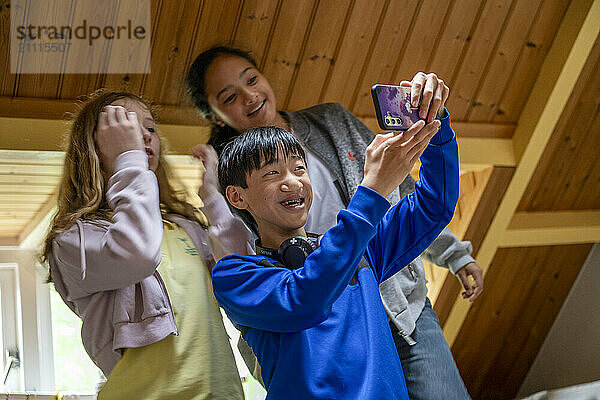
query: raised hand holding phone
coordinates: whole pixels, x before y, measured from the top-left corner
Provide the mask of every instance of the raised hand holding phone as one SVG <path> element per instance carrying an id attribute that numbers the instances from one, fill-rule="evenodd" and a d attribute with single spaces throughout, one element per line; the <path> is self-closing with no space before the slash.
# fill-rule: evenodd
<path id="1" fill-rule="evenodd" d="M 411 105 L 414 107 L 419 107 L 419 114 L 420 118 L 425 119 L 428 123 L 434 120 L 435 116 L 443 117 L 445 105 L 448 98 L 450 89 L 441 78 L 434 73 L 425 74 L 424 72 L 417 72 L 411 81 L 401 81 L 400 86 L 410 85 L 411 89 Z"/>
<path id="2" fill-rule="evenodd" d="M 408 129 L 419 120 L 425 120 L 428 124 L 435 119 L 443 116 L 444 108 L 449 95 L 449 87 L 434 73 L 426 74 L 422 72 L 418 72 L 411 81 L 401 81 L 399 85 L 389 85 L 377 84 L 370 88 L 380 128 L 384 130 L 398 130 L 403 131 Z"/>
<path id="3" fill-rule="evenodd" d="M 421 120 L 414 124 L 406 131 L 399 134 L 389 133 L 376 136 L 366 150 L 366 157 L 364 169 L 364 176 L 361 185 L 369 187 L 385 197 L 398 187 L 410 172 L 416 162 L 426 149 L 429 142 L 437 132 L 441 125 L 440 121 L 436 120 L 428 124 Z"/>

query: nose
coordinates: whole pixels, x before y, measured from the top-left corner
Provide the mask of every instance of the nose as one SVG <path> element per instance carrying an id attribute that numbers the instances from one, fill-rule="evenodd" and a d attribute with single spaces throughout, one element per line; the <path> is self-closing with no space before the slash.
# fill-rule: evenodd
<path id="1" fill-rule="evenodd" d="M 144 142 L 145 145 L 149 145 L 151 141 L 152 137 L 152 134 L 146 129 L 142 127 L 141 129 Z"/>
<path id="2" fill-rule="evenodd" d="M 285 192 L 293 192 L 300 191 L 302 190 L 304 186 L 300 178 L 295 175 L 296 174 L 288 173 L 284 178 L 282 181 L 281 186 L 281 190 Z"/>
<path id="3" fill-rule="evenodd" d="M 254 103 L 258 100 L 258 94 L 256 90 L 255 91 L 253 87 L 245 87 L 243 91 L 245 103 L 248 105 L 250 105 Z"/>

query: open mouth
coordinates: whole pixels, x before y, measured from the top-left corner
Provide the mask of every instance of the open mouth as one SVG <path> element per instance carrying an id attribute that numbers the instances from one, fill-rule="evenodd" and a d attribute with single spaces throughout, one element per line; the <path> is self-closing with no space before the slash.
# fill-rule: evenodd
<path id="1" fill-rule="evenodd" d="M 304 198 L 295 198 L 297 199 L 293 199 L 280 202 L 280 204 L 286 208 L 291 209 L 296 209 L 303 208 L 305 203 L 305 202 Z"/>
<path id="2" fill-rule="evenodd" d="M 268 99 L 264 99 L 259 105 L 258 107 L 246 115 L 249 117 L 250 117 L 254 115 L 260 111 L 263 107 L 267 100 Z"/>
<path id="3" fill-rule="evenodd" d="M 146 147 L 145 149 L 146 153 L 149 157 L 153 157 L 153 152 L 151 148 Z"/>

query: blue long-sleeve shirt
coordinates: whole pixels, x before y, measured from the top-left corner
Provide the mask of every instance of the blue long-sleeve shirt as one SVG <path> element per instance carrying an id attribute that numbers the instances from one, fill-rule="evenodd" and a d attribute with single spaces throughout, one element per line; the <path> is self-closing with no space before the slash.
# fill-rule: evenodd
<path id="1" fill-rule="evenodd" d="M 235 255 L 223 258 L 213 269 L 213 285 L 216 297 L 234 323 L 248 327 L 245 338 L 259 359 L 269 399 L 408 399 L 402 370 L 378 291 L 379 283 L 391 276 L 421 253 L 451 220 L 458 197 L 458 160 L 455 136 L 446 118 L 422 157 L 421 179 L 417 182 L 415 193 L 405 197 L 391 209 L 387 200 L 371 189 L 360 186 L 346 209 L 339 212 L 337 225 L 323 235 L 318 249 L 308 256 L 302 268 L 291 270 L 273 265 L 276 261 L 267 257 Z M 356 284 L 349 284 L 363 255 L 372 267 L 358 270 Z"/>

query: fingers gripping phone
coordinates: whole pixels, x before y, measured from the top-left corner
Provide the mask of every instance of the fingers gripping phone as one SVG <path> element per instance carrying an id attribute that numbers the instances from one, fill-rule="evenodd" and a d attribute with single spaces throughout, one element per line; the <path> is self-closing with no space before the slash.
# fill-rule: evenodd
<path id="1" fill-rule="evenodd" d="M 376 84 L 371 87 L 371 92 L 377 116 L 378 123 L 381 129 L 386 130 L 407 130 L 415 123 L 421 119 L 419 116 L 419 107 L 411 107 L 411 86 L 400 86 Z"/>

